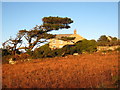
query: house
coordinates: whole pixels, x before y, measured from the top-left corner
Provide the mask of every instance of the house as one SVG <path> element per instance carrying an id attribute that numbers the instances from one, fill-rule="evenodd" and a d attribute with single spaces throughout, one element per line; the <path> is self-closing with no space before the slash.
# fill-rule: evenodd
<path id="1" fill-rule="evenodd" d="M 75 34 L 57 34 L 55 38 L 49 40 L 49 47 L 52 49 L 61 48 L 66 45 L 71 45 L 77 42 L 77 41 L 85 39 L 86 38 L 84 38 L 78 34 L 77 35 L 77 31 L 75 28 L 74 33 Z M 74 37 L 74 39 L 73 40 L 69 40 L 65 41 L 66 40 L 62 40 L 60 39 L 64 37 Z"/>

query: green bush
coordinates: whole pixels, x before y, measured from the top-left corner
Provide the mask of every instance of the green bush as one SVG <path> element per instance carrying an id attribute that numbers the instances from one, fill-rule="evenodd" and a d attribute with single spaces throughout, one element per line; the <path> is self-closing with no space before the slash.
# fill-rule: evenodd
<path id="1" fill-rule="evenodd" d="M 51 49 L 50 49 L 48 44 L 46 44 L 40 47 L 35 50 L 34 51 L 32 56 L 34 57 L 32 58 L 39 58 L 48 57 L 51 52 Z"/>
<path id="2" fill-rule="evenodd" d="M 75 43 L 75 45 L 77 53 L 80 53 L 89 52 L 89 53 L 97 51 L 97 44 L 95 40 L 88 40 L 84 39 L 86 40 L 82 40 Z"/>
<path id="3" fill-rule="evenodd" d="M 100 36 L 100 37 L 97 41 L 97 45 L 100 46 L 115 46 L 120 44 L 120 40 L 115 37 L 108 36 L 104 35 Z M 110 39 L 109 40 L 109 38 L 110 38 Z"/>
<path id="4" fill-rule="evenodd" d="M 75 45 L 65 45 L 61 50 L 62 52 L 62 56 L 69 55 L 73 54 L 74 53 L 76 49 L 74 48 L 76 48 Z"/>
<path id="5" fill-rule="evenodd" d="M 108 52 L 105 50 L 100 51 L 103 53 L 104 53 Z"/>
<path id="6" fill-rule="evenodd" d="M 2 56 L 12 55 L 10 54 L 12 54 L 10 50 L 6 49 L 2 49 Z"/>
<path id="7" fill-rule="evenodd" d="M 59 49 L 53 49 L 55 50 L 51 50 L 47 55 L 47 57 L 55 57 L 59 55 Z"/>

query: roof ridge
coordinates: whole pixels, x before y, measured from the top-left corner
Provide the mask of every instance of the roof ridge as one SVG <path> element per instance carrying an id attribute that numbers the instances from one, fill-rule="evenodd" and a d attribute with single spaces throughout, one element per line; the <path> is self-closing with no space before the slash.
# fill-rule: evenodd
<path id="1" fill-rule="evenodd" d="M 71 35 L 69 34 L 55 34 L 58 35 Z"/>

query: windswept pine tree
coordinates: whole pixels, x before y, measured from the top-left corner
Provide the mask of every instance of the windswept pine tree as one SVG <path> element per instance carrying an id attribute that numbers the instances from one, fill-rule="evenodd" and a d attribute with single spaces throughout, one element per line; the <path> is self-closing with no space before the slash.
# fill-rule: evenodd
<path id="1" fill-rule="evenodd" d="M 23 29 L 25 30 L 19 30 L 15 39 L 10 39 L 6 41 L 3 45 L 4 47 L 7 43 L 7 47 L 8 45 L 10 50 L 11 49 L 12 50 L 14 55 L 15 55 L 16 51 L 16 50 L 23 49 L 26 51 L 31 51 L 42 43 L 47 42 L 48 39 L 55 37 L 56 36 L 49 33 L 49 32 L 53 30 L 66 29 L 70 28 L 69 24 L 73 23 L 73 19 L 72 21 L 71 18 L 64 17 L 66 18 L 60 17 L 55 17 L 49 16 L 51 17 L 45 17 L 42 19 L 43 23 L 42 25 L 36 25 L 33 29 L 29 30 Z M 18 48 L 17 46 L 20 42 L 22 45 L 21 44 Z M 25 47 L 24 45 L 23 47 L 23 43 L 25 43 Z M 24 41 L 25 39 L 27 42 L 27 43 Z"/>

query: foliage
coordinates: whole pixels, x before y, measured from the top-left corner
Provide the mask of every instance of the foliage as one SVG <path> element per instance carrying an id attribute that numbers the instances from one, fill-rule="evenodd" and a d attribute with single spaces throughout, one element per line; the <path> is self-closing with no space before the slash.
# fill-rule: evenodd
<path id="1" fill-rule="evenodd" d="M 2 64 L 8 64 L 9 63 L 9 59 L 14 56 L 8 55 L 6 56 L 2 56 Z"/>
<path id="2" fill-rule="evenodd" d="M 2 51 L 2 56 L 4 56 L 11 55 L 11 51 L 7 49 L 1 49 Z"/>
<path id="3" fill-rule="evenodd" d="M 116 51 L 120 51 L 120 47 L 119 47 L 114 50 Z"/>
<path id="4" fill-rule="evenodd" d="M 2 46 L 3 44 L 3 49 L 6 49 L 11 50 L 13 55 L 14 55 L 20 51 L 16 48 L 19 48 L 22 44 L 22 40 L 23 34 L 18 33 L 16 37 L 16 38 L 13 39 L 11 38 L 3 43 Z"/>
<path id="5" fill-rule="evenodd" d="M 75 43 L 77 53 L 80 53 L 89 52 L 89 53 L 97 51 L 97 44 L 95 40 L 87 40 L 86 39 L 76 42 L 76 45 Z"/>
<path id="6" fill-rule="evenodd" d="M 46 57 L 50 54 L 48 53 L 51 53 L 51 49 L 50 49 L 48 44 L 46 44 L 34 50 L 33 55 L 34 58 L 41 58 Z"/>
<path id="7" fill-rule="evenodd" d="M 62 54 L 62 53 L 61 49 L 55 49 L 53 50 L 52 50 L 49 52 L 47 57 L 52 57 L 61 56 Z"/>
<path id="8" fill-rule="evenodd" d="M 23 54 L 20 54 L 21 59 L 26 59 L 30 57 L 30 55 L 26 53 L 21 53 Z"/>
<path id="9" fill-rule="evenodd" d="M 75 49 L 74 50 L 75 45 L 66 45 L 62 48 L 63 54 L 63 56 L 67 55 L 72 54 L 74 53 Z"/>
<path id="10" fill-rule="evenodd" d="M 25 48 L 26 51 L 32 51 L 35 46 L 45 42 L 47 41 L 47 39 L 53 38 L 55 35 L 50 34 L 46 33 L 43 29 L 39 28 L 41 27 L 36 25 L 36 28 L 35 26 L 33 30 L 26 31 L 28 30 L 21 30 L 18 32 L 23 33 L 24 33 L 24 36 L 28 43 L 28 47 Z"/>
<path id="11" fill-rule="evenodd" d="M 112 50 L 110 49 L 108 50 L 106 51 L 108 52 L 112 52 Z"/>
<path id="12" fill-rule="evenodd" d="M 58 17 L 53 17 L 49 16 L 51 17 L 45 17 L 42 19 L 43 23 L 42 27 L 47 30 L 51 31 L 52 30 L 57 30 L 65 28 L 67 29 L 71 27 L 68 25 L 74 22 L 69 18 L 65 17 L 66 18 Z"/>
<path id="13" fill-rule="evenodd" d="M 101 35 L 103 36 L 99 36 L 101 37 L 97 40 L 100 41 L 104 41 L 109 42 L 109 40 L 106 35 Z"/>
<path id="14" fill-rule="evenodd" d="M 110 42 L 106 35 L 101 35 L 103 36 L 99 36 L 101 37 L 97 40 L 98 44 L 97 42 L 98 46 L 104 46 L 108 45 L 109 41 Z"/>
<path id="15" fill-rule="evenodd" d="M 100 36 L 100 37 L 97 41 L 97 45 L 100 46 L 111 46 L 120 45 L 120 40 L 115 37 L 108 36 L 108 37 L 105 35 L 104 35 Z"/>
<path id="16" fill-rule="evenodd" d="M 21 60 L 20 56 L 18 55 L 14 55 L 12 58 L 13 61 Z"/>

